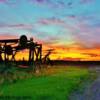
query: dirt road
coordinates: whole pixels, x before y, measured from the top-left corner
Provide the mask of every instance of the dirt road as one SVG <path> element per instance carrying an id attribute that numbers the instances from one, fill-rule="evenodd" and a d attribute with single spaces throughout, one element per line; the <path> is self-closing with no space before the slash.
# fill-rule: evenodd
<path id="1" fill-rule="evenodd" d="M 89 71 L 92 72 L 96 72 L 97 76 L 96 80 L 92 83 L 90 84 L 86 84 L 85 88 L 84 89 L 82 92 L 78 91 L 75 91 L 74 94 L 73 92 L 69 98 L 69 100 L 100 100 L 100 67 L 96 67 L 94 68 L 89 68 Z"/>

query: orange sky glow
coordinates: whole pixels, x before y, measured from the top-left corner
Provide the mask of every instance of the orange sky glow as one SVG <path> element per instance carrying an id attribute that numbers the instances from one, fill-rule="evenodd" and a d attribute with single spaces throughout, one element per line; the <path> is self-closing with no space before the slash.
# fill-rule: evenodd
<path id="1" fill-rule="evenodd" d="M 92 48 L 88 48 L 82 47 L 82 46 L 78 44 L 62 45 L 61 46 L 57 44 L 50 44 L 42 43 L 43 47 L 42 49 L 43 49 L 42 55 L 45 56 L 46 52 L 46 50 L 50 49 L 54 49 L 51 54 L 50 57 L 51 60 L 64 60 L 79 61 L 96 61 L 100 60 L 100 48 L 98 47 Z M 18 52 L 15 57 L 17 60 L 22 60 L 24 58 L 26 60 L 28 60 L 28 55 L 29 51 L 28 50 L 24 50 L 19 52 Z M 10 36 L 4 36 L 4 35 L 0 37 L 0 39 L 11 39 L 16 38 L 16 39 L 19 37 L 13 36 L 8 35 Z M 38 42 L 41 43 L 41 41 Z"/>

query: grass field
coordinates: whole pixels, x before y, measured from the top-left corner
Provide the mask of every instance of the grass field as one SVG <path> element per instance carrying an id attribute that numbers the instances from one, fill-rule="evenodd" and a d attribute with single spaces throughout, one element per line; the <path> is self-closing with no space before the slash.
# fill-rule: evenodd
<path id="1" fill-rule="evenodd" d="M 81 89 L 84 82 L 89 80 L 90 74 L 86 68 L 79 68 L 70 66 L 68 67 L 61 66 L 57 67 L 53 66 L 53 67 L 45 69 L 42 69 L 41 72 L 35 74 L 31 72 L 32 73 L 24 73 L 22 71 L 16 74 L 17 77 L 20 76 L 19 80 L 17 80 L 17 82 L 9 84 L 5 84 L 0 86 L 1 92 L 0 90 L 0 95 L 3 96 L 28 96 L 32 98 L 28 99 L 29 100 L 61 100 L 68 100 L 68 96 L 74 91 Z"/>

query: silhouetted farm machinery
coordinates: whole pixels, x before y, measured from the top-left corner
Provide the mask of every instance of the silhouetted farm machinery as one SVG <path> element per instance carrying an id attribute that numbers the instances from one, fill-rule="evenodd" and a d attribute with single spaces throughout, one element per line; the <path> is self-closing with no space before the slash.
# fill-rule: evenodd
<path id="1" fill-rule="evenodd" d="M 48 64 L 50 63 L 50 59 L 49 56 L 53 50 L 54 49 L 51 49 L 47 50 L 45 56 L 42 55 L 42 44 L 40 44 L 36 42 L 33 41 L 33 38 L 30 38 L 29 41 L 25 35 L 21 35 L 19 39 L 10 39 L 0 40 L 0 62 L 16 62 L 15 55 L 18 54 L 16 53 L 21 51 L 27 49 L 29 50 L 29 54 L 27 55 L 29 55 L 27 63 L 28 62 L 34 64 Z"/>
<path id="2" fill-rule="evenodd" d="M 41 61 L 42 57 L 41 59 L 42 55 L 42 44 L 35 43 L 33 40 L 33 38 L 29 38 L 31 39 L 29 41 L 25 35 L 23 35 L 18 39 L 14 39 L 0 40 L 0 61 L 6 61 L 4 62 L 9 61 L 16 61 L 15 57 L 16 53 L 25 49 L 29 49 L 29 57 L 28 61 L 30 62 L 34 61 L 32 62 L 37 61 Z M 4 54 L 4 58 L 3 60 L 2 54 Z M 11 56 L 11 59 L 9 59 L 9 56 Z"/>
<path id="3" fill-rule="evenodd" d="M 45 55 L 42 59 L 42 63 L 47 64 L 51 64 L 51 62 L 50 57 L 49 57 L 54 49 L 48 49 L 47 51 L 46 49 L 46 54 Z"/>

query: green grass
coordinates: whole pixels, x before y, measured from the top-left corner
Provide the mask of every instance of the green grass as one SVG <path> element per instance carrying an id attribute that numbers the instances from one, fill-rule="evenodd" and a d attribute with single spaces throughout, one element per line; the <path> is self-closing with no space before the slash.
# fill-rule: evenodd
<path id="1" fill-rule="evenodd" d="M 42 73 L 37 74 L 33 74 L 33 76 L 32 77 L 17 81 L 16 83 L 7 85 L 2 85 L 1 90 L 1 95 L 4 96 L 31 96 L 32 98 L 32 100 L 67 100 L 69 95 L 70 95 L 71 92 L 75 91 L 80 88 L 81 88 L 81 84 L 86 81 L 87 81 L 89 77 L 89 73 L 87 69 L 70 67 L 61 67 L 63 66 L 56 68 L 55 67 L 53 68 L 44 69 L 40 72 Z M 20 74 L 21 76 L 21 73 Z"/>

